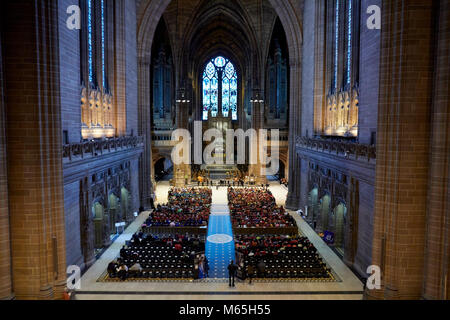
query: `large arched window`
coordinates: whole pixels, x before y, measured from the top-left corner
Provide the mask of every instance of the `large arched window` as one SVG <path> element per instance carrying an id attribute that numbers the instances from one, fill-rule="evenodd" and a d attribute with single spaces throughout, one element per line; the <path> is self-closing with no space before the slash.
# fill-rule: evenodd
<path id="1" fill-rule="evenodd" d="M 229 60 L 220 56 L 214 59 L 213 59 L 207 64 L 203 73 L 203 120 L 208 120 L 208 113 L 211 109 L 211 117 L 216 117 L 221 109 L 223 116 L 228 117 L 231 111 L 232 116 L 232 120 L 237 120 L 237 108 L 238 82 L 237 73 L 235 67 Z"/>
<path id="2" fill-rule="evenodd" d="M 94 81 L 94 76 L 93 55 L 93 47 L 94 43 L 93 38 L 93 11 L 92 2 L 91 0 L 87 0 L 87 16 L 88 20 L 87 29 L 88 46 L 87 44 L 88 52 L 88 74 L 89 82 L 91 85 Z"/>

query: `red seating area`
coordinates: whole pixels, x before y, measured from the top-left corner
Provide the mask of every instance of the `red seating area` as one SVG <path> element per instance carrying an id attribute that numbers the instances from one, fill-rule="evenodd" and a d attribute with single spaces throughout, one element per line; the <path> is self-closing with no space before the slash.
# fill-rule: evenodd
<path id="1" fill-rule="evenodd" d="M 210 188 L 172 188 L 169 192 L 168 198 L 169 202 L 163 205 L 158 205 L 156 209 L 152 212 L 142 227 L 198 227 L 207 226 L 209 220 L 212 192 Z"/>
<path id="2" fill-rule="evenodd" d="M 229 188 L 228 193 L 229 205 L 232 218 L 233 229 L 260 228 L 264 229 L 275 228 L 296 228 L 297 226 L 295 221 L 291 215 L 281 206 L 277 206 L 275 199 L 270 190 L 263 188 Z"/>

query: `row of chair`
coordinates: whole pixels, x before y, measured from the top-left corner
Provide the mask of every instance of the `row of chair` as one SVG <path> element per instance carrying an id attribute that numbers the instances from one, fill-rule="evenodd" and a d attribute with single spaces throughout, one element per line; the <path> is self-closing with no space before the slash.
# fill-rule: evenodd
<path id="1" fill-rule="evenodd" d="M 129 271 L 126 276 L 126 279 L 140 279 L 138 278 L 145 279 L 190 279 L 194 278 L 194 270 L 149 270 L 145 269 L 142 271 Z M 114 279 L 120 276 L 116 273 L 110 275 L 110 278 Z"/>

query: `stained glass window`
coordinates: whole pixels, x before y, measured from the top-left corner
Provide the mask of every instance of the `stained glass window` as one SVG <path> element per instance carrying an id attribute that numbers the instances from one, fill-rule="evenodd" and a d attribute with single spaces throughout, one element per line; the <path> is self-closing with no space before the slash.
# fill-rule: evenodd
<path id="1" fill-rule="evenodd" d="M 211 109 L 211 117 L 217 117 L 220 107 L 224 116 L 228 118 L 230 111 L 232 114 L 232 120 L 237 120 L 237 102 L 238 84 L 237 73 L 233 64 L 227 59 L 221 56 L 219 56 L 209 62 L 206 66 L 203 75 L 203 120 L 208 120 L 208 113 Z M 219 91 L 221 94 L 221 104 L 219 107 Z"/>
<path id="2" fill-rule="evenodd" d="M 106 61 L 105 52 L 105 15 L 104 0 L 101 0 L 101 27 L 102 55 L 102 75 L 103 87 L 105 90 L 106 86 L 106 70 L 105 59 Z"/>
<path id="3" fill-rule="evenodd" d="M 87 31 L 88 39 L 88 62 L 89 82 L 93 84 L 93 48 L 92 19 L 92 0 L 87 0 L 88 20 L 88 33 Z"/>
<path id="4" fill-rule="evenodd" d="M 335 15 L 336 13 L 335 24 L 335 55 L 334 60 L 335 58 L 334 65 L 335 69 L 334 70 L 334 82 L 335 88 L 337 91 L 338 85 L 338 74 L 339 54 L 339 36 L 340 28 L 339 30 L 340 16 L 340 0 L 336 0 L 336 10 Z"/>
<path id="5" fill-rule="evenodd" d="M 347 0 L 349 1 L 348 8 L 348 34 L 347 55 L 347 84 L 351 84 L 351 74 L 352 54 L 352 37 L 353 29 L 352 31 L 353 17 L 353 0 Z"/>
<path id="6" fill-rule="evenodd" d="M 205 69 L 203 76 L 203 119 L 206 120 L 208 119 L 208 112 L 211 108 L 211 113 L 213 117 L 217 116 L 218 110 L 218 72 L 213 62 L 209 62 Z"/>

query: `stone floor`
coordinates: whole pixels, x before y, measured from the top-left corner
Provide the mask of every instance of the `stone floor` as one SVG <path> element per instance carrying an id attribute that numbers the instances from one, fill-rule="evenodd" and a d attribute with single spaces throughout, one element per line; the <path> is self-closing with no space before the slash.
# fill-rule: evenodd
<path id="1" fill-rule="evenodd" d="M 225 300 L 327 300 L 358 300 L 362 298 L 363 284 L 342 261 L 322 240 L 297 213 L 291 212 L 298 224 L 301 233 L 310 239 L 324 259 L 333 270 L 341 281 L 335 282 L 294 282 L 256 283 L 249 285 L 245 283 L 237 283 L 235 288 L 230 289 L 227 283 L 221 282 L 192 283 L 188 282 L 138 282 L 110 283 L 97 281 L 106 269 L 108 263 L 116 257 L 124 243 L 135 233 L 148 216 L 148 212 L 140 215 L 83 276 L 81 280 L 81 288 L 77 293 L 76 298 L 80 300 Z M 270 189 L 276 198 L 279 205 L 284 205 L 288 189 L 278 183 L 272 183 Z M 167 192 L 170 185 L 166 182 L 159 184 L 156 191 L 157 203 L 167 202 Z M 220 188 L 219 193 L 213 192 L 219 197 L 226 197 L 226 188 Z"/>

